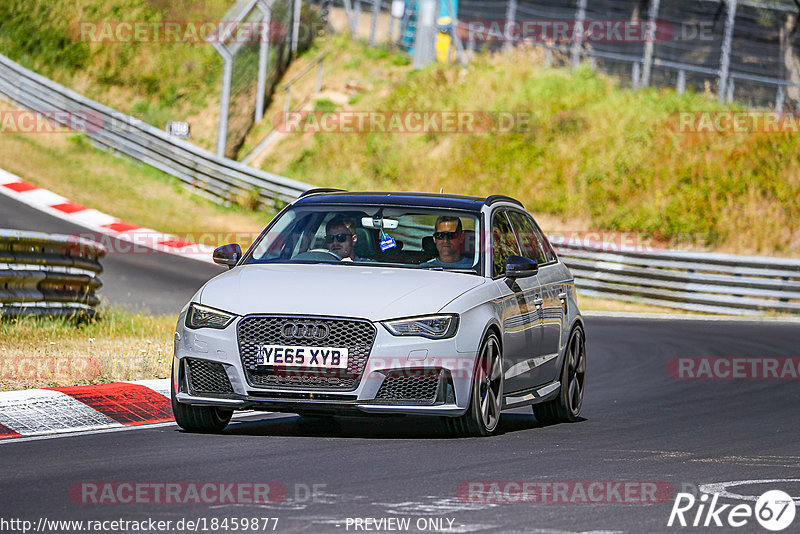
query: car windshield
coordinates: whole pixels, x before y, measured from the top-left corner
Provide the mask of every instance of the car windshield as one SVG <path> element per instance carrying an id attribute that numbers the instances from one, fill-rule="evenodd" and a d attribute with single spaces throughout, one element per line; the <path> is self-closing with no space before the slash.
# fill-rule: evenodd
<path id="1" fill-rule="evenodd" d="M 245 260 L 247 264 L 270 263 L 334 263 L 430 269 L 454 270 L 477 273 L 480 268 L 479 218 L 475 213 L 444 209 L 398 206 L 304 206 L 291 207 L 250 247 Z"/>

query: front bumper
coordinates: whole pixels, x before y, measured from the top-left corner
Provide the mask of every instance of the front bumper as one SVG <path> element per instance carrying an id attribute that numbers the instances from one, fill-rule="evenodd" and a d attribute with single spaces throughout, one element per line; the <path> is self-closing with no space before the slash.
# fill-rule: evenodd
<path id="1" fill-rule="evenodd" d="M 469 401 L 476 352 L 457 352 L 455 338 L 434 340 L 418 337 L 397 337 L 375 322 L 376 334 L 367 363 L 355 389 L 346 391 L 296 387 L 258 386 L 248 383 L 240 357 L 237 339 L 237 320 L 223 330 L 204 329 L 192 330 L 185 327 L 182 313 L 175 334 L 175 359 L 173 367 L 173 390 L 177 401 L 185 404 L 222 407 L 237 410 L 257 410 L 316 414 L 410 414 L 448 416 L 458 416 L 466 411 Z M 195 367 L 200 360 L 206 368 L 210 365 L 230 383 L 230 389 L 201 391 L 194 387 L 191 366 Z"/>

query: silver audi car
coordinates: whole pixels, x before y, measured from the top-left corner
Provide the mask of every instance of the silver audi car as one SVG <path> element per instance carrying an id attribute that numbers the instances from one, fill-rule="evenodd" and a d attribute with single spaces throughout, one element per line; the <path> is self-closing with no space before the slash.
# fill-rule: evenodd
<path id="1" fill-rule="evenodd" d="M 586 365 L 584 325 L 578 308 L 573 278 L 568 268 L 560 261 L 541 229 L 519 201 L 499 194 L 487 198 L 439 194 L 355 192 L 319 189 L 309 191 L 280 212 L 244 254 L 236 243 L 216 249 L 213 260 L 230 268 L 201 287 L 181 312 L 176 326 L 172 378 L 172 405 L 176 422 L 186 430 L 211 432 L 225 428 L 235 410 L 280 411 L 312 416 L 410 414 L 440 417 L 454 434 L 484 436 L 497 431 L 501 410 L 530 405 L 538 421 L 547 423 L 576 421 L 584 398 Z"/>

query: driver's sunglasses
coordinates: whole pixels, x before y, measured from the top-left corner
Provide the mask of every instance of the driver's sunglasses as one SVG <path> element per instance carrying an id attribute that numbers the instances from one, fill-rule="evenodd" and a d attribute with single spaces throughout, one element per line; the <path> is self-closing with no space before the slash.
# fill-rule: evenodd
<path id="1" fill-rule="evenodd" d="M 452 240 L 456 238 L 461 232 L 435 232 L 433 235 L 434 239 L 439 240 Z"/>
<path id="2" fill-rule="evenodd" d="M 340 243 L 344 243 L 348 238 L 352 237 L 352 234 L 346 233 L 339 233 L 341 234 L 329 235 L 325 235 L 325 243 L 330 244 L 335 240 Z"/>

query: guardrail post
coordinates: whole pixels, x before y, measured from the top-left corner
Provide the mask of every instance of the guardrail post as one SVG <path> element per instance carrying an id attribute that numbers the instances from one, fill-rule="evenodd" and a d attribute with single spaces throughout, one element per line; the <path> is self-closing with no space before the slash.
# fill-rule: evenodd
<path id="1" fill-rule="evenodd" d="M 732 37 L 735 24 L 735 19 L 737 7 L 737 0 L 727 0 L 728 9 L 723 39 L 722 50 L 719 73 L 718 90 L 718 99 L 724 103 L 727 93 L 727 84 L 729 80 L 730 53 L 731 51 Z"/>
<path id="2" fill-rule="evenodd" d="M 573 42 L 571 50 L 571 64 L 572 68 L 576 68 L 580 62 L 581 56 L 581 51 L 583 40 L 584 24 L 586 13 L 587 0 L 579 0 L 578 2 L 573 31 Z"/>
<path id="3" fill-rule="evenodd" d="M 685 69 L 679 69 L 677 77 L 676 90 L 678 94 L 683 94 L 685 91 L 685 82 L 686 84 L 685 75 Z"/>
<path id="4" fill-rule="evenodd" d="M 290 110 L 290 87 L 288 84 L 284 89 L 284 115 L 283 120 L 284 124 L 287 123 Z"/>
<path id="5" fill-rule="evenodd" d="M 654 42 L 656 35 L 656 30 L 657 18 L 660 6 L 660 0 L 652 0 L 648 12 L 648 30 L 653 30 L 652 37 L 647 39 L 645 43 L 645 48 L 644 52 L 643 65 L 642 86 L 645 87 L 649 86 L 654 50 Z"/>
<path id="6" fill-rule="evenodd" d="M 319 94 L 321 92 L 321 88 L 323 71 L 323 63 L 324 57 L 321 57 L 318 62 L 317 71 L 315 91 L 315 94 Z"/>
<path id="7" fill-rule="evenodd" d="M 632 66 L 632 87 L 634 90 L 640 88 L 641 70 L 640 63 L 636 62 Z"/>
<path id="8" fill-rule="evenodd" d="M 785 98 L 784 91 L 784 87 L 781 85 L 779 85 L 776 92 L 775 111 L 782 112 L 784 107 L 784 102 Z"/>

